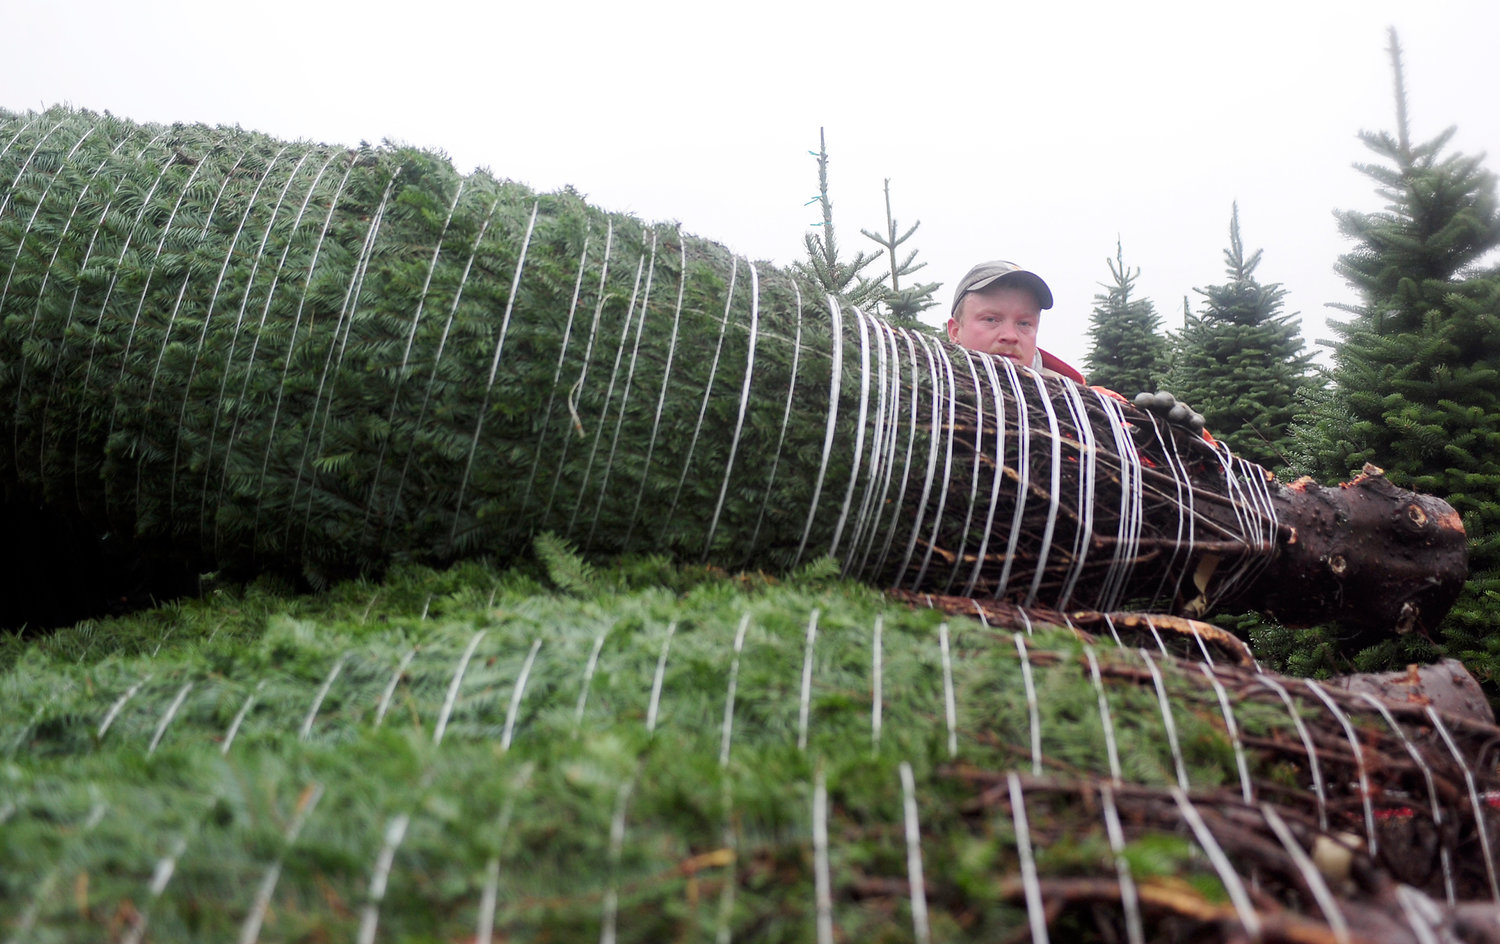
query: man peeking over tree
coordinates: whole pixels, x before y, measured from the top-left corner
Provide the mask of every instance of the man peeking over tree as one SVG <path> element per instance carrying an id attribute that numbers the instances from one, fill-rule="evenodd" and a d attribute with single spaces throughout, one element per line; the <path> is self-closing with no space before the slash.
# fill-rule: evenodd
<path id="1" fill-rule="evenodd" d="M 1006 260 L 991 260 L 972 267 L 957 284 L 947 329 L 950 340 L 961 347 L 1007 358 L 1016 364 L 1067 378 L 1081 384 L 1087 383 L 1082 373 L 1068 363 L 1037 346 L 1041 312 L 1054 306 L 1050 288 L 1040 276 Z M 1134 401 L 1137 407 L 1162 414 L 1170 422 L 1187 427 L 1213 441 L 1204 428 L 1203 417 L 1165 391 L 1138 393 Z M 1099 387 L 1100 391 L 1124 401 L 1119 393 Z"/>
<path id="2" fill-rule="evenodd" d="M 1085 383 L 1084 376 L 1075 368 L 1037 346 L 1041 312 L 1054 306 L 1051 290 L 1041 277 L 1008 261 L 994 260 L 977 264 L 961 279 L 956 288 L 947 330 L 951 341 L 965 348 L 1006 357 L 1018 365 L 1051 371 L 1079 383 Z"/>

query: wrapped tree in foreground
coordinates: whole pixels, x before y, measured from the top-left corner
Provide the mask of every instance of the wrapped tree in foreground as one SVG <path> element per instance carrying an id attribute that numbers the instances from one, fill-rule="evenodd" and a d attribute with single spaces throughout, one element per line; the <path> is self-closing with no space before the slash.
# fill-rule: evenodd
<path id="1" fill-rule="evenodd" d="M 884 586 L 1069 608 L 1178 607 L 1195 614 L 1226 600 L 1271 605 L 1283 622 L 1335 618 L 1378 632 L 1434 625 L 1464 579 L 1463 531 L 1442 501 L 1395 491 L 1374 474 L 1354 488 L 1281 487 L 1255 466 L 1099 394 L 902 330 L 803 291 L 801 282 L 678 231 L 600 212 L 570 194 L 540 195 L 482 174 L 465 177 L 423 151 L 287 143 L 235 129 L 148 126 L 61 109 L 0 120 L 0 330 L 1 474 L 10 488 L 193 569 L 298 570 L 320 582 L 406 560 L 442 563 L 473 556 L 513 559 L 541 531 L 559 532 L 594 556 L 643 551 L 779 572 L 822 554 L 836 557 L 845 573 Z"/>
<path id="2" fill-rule="evenodd" d="M 701 240 L 453 168 L 424 152 L 296 145 L 226 128 L 148 126 L 58 109 L 0 120 L 0 395 L 10 406 L 0 437 L 4 484 L 150 556 L 247 571 L 384 574 L 297 599 L 226 592 L 0 645 L 0 930 L 6 940 L 806 941 L 1003 939 L 1425 941 L 1481 933 L 1500 900 L 1493 817 L 1493 724 L 1259 672 L 1241 645 L 1170 618 L 1111 616 L 1123 604 L 1202 610 L 1214 602 L 1252 598 L 1291 618 L 1332 614 L 1377 631 L 1435 622 L 1463 578 L 1463 533 L 1442 501 L 1399 491 L 1373 470 L 1343 489 L 1278 484 L 1257 467 L 1096 393 L 953 348 L 806 295 L 800 283 Z M 519 558 L 535 545 L 557 595 L 521 571 L 463 561 L 439 574 L 409 563 Z M 780 573 L 730 579 L 693 561 Z"/>
<path id="3" fill-rule="evenodd" d="M 1175 658 L 1146 629 L 1124 646 L 1103 626 L 1093 641 L 1039 619 L 1017 632 L 894 603 L 864 586 L 818 578 L 819 565 L 780 583 L 642 561 L 599 571 L 553 548 L 548 556 L 560 595 L 519 574 L 462 564 L 441 574 L 401 568 L 381 584 L 347 583 L 319 596 L 280 600 L 263 592 L 187 603 L 2 649 L 0 932 L 7 940 L 807 941 L 979 941 L 1012 940 L 1413 942 L 1491 940 L 1497 912 L 1494 725 L 1253 670 L 1205 647 Z"/>

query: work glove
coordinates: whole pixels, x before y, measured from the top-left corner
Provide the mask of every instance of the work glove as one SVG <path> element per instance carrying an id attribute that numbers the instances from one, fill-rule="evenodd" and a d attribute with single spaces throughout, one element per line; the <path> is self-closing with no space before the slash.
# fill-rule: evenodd
<path id="1" fill-rule="evenodd" d="M 1133 402 L 1136 407 L 1156 415 L 1164 419 L 1170 424 L 1180 426 L 1196 434 L 1201 433 L 1205 425 L 1205 419 L 1201 414 L 1191 409 L 1187 404 L 1176 399 L 1169 391 L 1160 390 L 1154 393 L 1142 392 L 1137 394 Z"/>

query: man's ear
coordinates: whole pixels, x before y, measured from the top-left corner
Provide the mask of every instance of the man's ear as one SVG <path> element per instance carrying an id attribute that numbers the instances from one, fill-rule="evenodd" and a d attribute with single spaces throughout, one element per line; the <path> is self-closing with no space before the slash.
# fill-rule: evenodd
<path id="1" fill-rule="evenodd" d="M 947 331 L 950 341 L 955 344 L 959 343 L 958 336 L 959 322 L 954 318 L 950 317 L 947 323 Z"/>

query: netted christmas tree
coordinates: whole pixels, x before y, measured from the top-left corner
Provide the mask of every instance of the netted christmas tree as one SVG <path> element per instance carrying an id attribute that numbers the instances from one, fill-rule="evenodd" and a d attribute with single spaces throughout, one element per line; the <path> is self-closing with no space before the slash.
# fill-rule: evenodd
<path id="1" fill-rule="evenodd" d="M 1300 389 L 1309 382 L 1312 354 L 1305 350 L 1298 315 L 1281 311 L 1286 291 L 1279 283 L 1261 283 L 1255 273 L 1261 261 L 1262 250 L 1246 255 L 1240 233 L 1238 205 L 1234 206 L 1230 226 L 1230 245 L 1224 252 L 1228 282 L 1196 290 L 1205 300 L 1199 315 L 1186 314 L 1184 328 L 1176 337 L 1172 368 L 1166 385 L 1203 415 L 1210 430 L 1238 453 L 1272 469 L 1287 465 L 1291 426 Z"/>
<path id="2" fill-rule="evenodd" d="M 1042 618 L 1010 630 L 899 603 L 843 580 L 825 559 L 781 581 L 641 559 L 597 567 L 544 538 L 541 568 L 497 571 L 470 562 L 443 572 L 398 567 L 382 583 L 348 582 L 318 596 L 284 597 L 268 582 L 124 619 L 60 630 L 43 645 L 0 639 L 0 742 L 7 750 L 0 801 L 0 932 L 7 940 L 146 941 L 414 940 L 495 942 L 832 941 L 1159 941 L 1412 942 L 1464 939 L 1496 910 L 1494 725 L 1262 672 L 1223 649 L 1138 622 L 1083 634 Z"/>
<path id="3" fill-rule="evenodd" d="M 1395 482 L 1422 491 L 1445 494 L 1461 513 L 1469 536 L 1473 571 L 1464 597 L 1444 631 L 1450 651 L 1491 680 L 1500 668 L 1500 639 L 1491 630 L 1500 578 L 1500 335 L 1495 316 L 1500 310 L 1500 275 L 1485 259 L 1500 243 L 1500 216 L 1494 175 L 1483 166 L 1483 159 L 1449 151 L 1453 128 L 1423 143 L 1411 140 L 1399 43 L 1393 30 L 1389 49 L 1395 78 L 1396 132 L 1365 132 L 1360 137 L 1380 161 L 1360 167 L 1375 183 L 1386 206 L 1376 211 L 1339 212 L 1340 229 L 1357 243 L 1337 266 L 1363 299 L 1347 323 L 1331 325 L 1338 336 L 1328 394 L 1315 399 L 1296 437 L 1300 463 L 1308 471 L 1327 480 L 1368 462 L 1378 463 Z M 1431 652 L 1417 640 L 1411 653 L 1388 644 L 1367 654 L 1366 662 L 1399 662 Z"/>
<path id="4" fill-rule="evenodd" d="M 782 572 L 822 554 L 836 557 L 845 573 L 885 586 L 1069 608 L 1204 607 L 1239 597 L 1276 595 L 1304 617 L 1333 612 L 1384 631 L 1399 620 L 1437 620 L 1464 566 L 1442 503 L 1413 506 L 1430 526 L 1402 534 L 1373 519 L 1410 501 L 1373 480 L 1328 499 L 1361 503 L 1317 542 L 1293 539 L 1327 503 L 1269 480 L 1264 470 L 1104 395 L 883 322 L 773 267 L 752 265 L 711 242 L 587 206 L 575 193 L 539 194 L 480 172 L 465 178 L 440 156 L 405 148 L 342 149 L 202 126 L 148 126 L 58 108 L 0 121 L 0 180 L 8 179 L 0 251 L 10 270 L 0 296 L 0 398 L 12 406 L 0 434 L 0 476 L 8 488 L 154 557 L 178 557 L 194 570 L 285 571 L 319 583 L 408 561 L 513 560 L 539 532 L 555 531 L 600 558 L 633 551 Z M 1356 537 L 1346 553 L 1378 561 L 1369 571 L 1329 568 L 1330 549 Z"/>
<path id="5" fill-rule="evenodd" d="M 1122 244 L 1117 243 L 1117 254 L 1114 260 L 1107 260 L 1113 283 L 1105 286 L 1106 292 L 1095 296 L 1088 334 L 1091 344 L 1086 361 L 1089 382 L 1118 392 L 1128 397 L 1140 392 L 1159 390 L 1170 363 L 1168 340 L 1160 333 L 1161 319 L 1150 299 L 1133 297 L 1139 268 L 1132 270 L 1124 262 Z"/>

